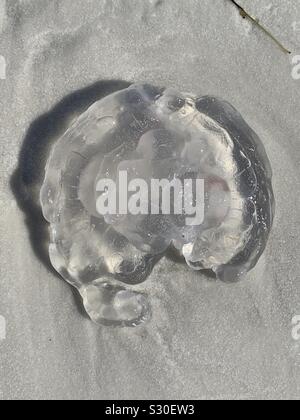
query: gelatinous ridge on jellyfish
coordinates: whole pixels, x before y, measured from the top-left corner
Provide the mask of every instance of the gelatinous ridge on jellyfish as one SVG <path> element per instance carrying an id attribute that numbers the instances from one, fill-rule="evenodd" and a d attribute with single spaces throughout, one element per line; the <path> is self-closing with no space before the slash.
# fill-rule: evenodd
<path id="1" fill-rule="evenodd" d="M 272 172 L 264 147 L 258 137 L 230 104 L 215 98 L 183 94 L 171 89 L 163 90 L 148 85 L 134 86 L 115 93 L 95 103 L 75 121 L 55 145 L 47 162 L 45 179 L 41 192 L 41 202 L 44 216 L 50 224 L 50 259 L 56 270 L 70 283 L 80 291 L 86 309 L 92 320 L 103 324 L 133 326 L 145 321 L 150 317 L 150 306 L 146 296 L 134 290 L 133 285 L 141 283 L 147 278 L 155 264 L 170 247 L 175 247 L 190 267 L 196 270 L 212 270 L 219 279 L 227 282 L 236 281 L 255 266 L 265 248 L 273 221 L 274 201 L 271 182 Z M 115 181 L 117 198 L 123 192 L 124 184 L 118 183 L 125 173 L 128 182 L 142 179 L 150 192 L 152 179 L 170 181 L 162 186 L 160 192 L 170 192 L 177 197 L 182 194 L 181 208 L 176 209 L 170 204 L 170 212 L 162 213 L 160 198 L 140 193 L 136 212 L 116 210 L 115 214 L 99 214 L 97 200 L 101 194 L 98 190 L 98 182 L 104 179 Z M 188 182 L 203 180 L 203 216 L 200 223 L 189 223 L 192 210 L 197 208 L 197 189 L 190 188 L 189 198 L 183 197 L 185 190 L 176 190 L 176 180 L 188 188 Z M 156 198 L 156 212 L 150 211 Z"/>

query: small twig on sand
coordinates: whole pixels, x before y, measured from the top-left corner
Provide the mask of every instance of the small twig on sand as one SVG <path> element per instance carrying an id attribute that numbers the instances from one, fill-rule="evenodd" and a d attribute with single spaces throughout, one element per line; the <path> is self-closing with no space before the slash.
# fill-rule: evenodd
<path id="1" fill-rule="evenodd" d="M 256 25 L 266 34 L 276 43 L 283 52 L 287 54 L 291 54 L 291 51 L 284 47 L 283 44 L 276 39 L 274 35 L 261 24 L 258 19 L 250 15 L 242 6 L 238 4 L 236 0 L 230 0 L 239 10 L 242 17 L 245 19 L 247 18 Z"/>

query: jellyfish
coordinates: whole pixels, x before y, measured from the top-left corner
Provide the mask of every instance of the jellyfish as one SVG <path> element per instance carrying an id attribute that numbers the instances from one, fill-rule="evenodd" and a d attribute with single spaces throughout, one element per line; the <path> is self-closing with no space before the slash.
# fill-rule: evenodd
<path id="1" fill-rule="evenodd" d="M 272 226 L 275 206 L 272 185 L 272 169 L 262 142 L 237 111 L 228 103 L 215 97 L 181 93 L 173 89 L 164 89 L 144 84 L 131 86 L 108 96 L 95 103 L 74 121 L 52 149 L 45 170 L 45 177 L 40 196 L 43 213 L 50 226 L 49 254 L 53 266 L 64 279 L 79 290 L 86 310 L 92 320 L 103 325 L 135 326 L 147 321 L 151 316 L 151 297 L 135 289 L 146 280 L 156 263 L 172 248 L 186 261 L 187 270 L 211 270 L 220 281 L 235 282 L 242 279 L 254 268 L 265 249 Z"/>

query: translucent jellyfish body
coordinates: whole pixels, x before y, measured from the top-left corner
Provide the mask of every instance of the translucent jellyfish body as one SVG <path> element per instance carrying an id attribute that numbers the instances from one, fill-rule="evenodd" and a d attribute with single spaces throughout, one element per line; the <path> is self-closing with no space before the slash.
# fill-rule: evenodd
<path id="1" fill-rule="evenodd" d="M 41 192 L 41 200 L 44 216 L 51 225 L 50 258 L 55 269 L 80 292 L 87 312 L 94 321 L 108 325 L 134 326 L 149 319 L 151 311 L 148 297 L 134 290 L 134 286 L 146 280 L 155 264 L 170 247 L 176 248 L 193 270 L 213 270 L 219 279 L 229 282 L 238 280 L 256 265 L 265 248 L 273 221 L 274 201 L 271 182 L 272 172 L 262 143 L 236 110 L 228 103 L 212 97 L 200 97 L 145 85 L 135 85 L 106 97 L 94 104 L 74 122 L 53 148 L 46 167 L 45 179 Z M 136 190 L 135 211 L 130 212 L 128 208 L 105 214 L 98 211 L 98 198 L 104 203 L 107 189 L 100 191 L 98 187 L 102 180 L 110 180 L 116 184 L 114 191 L 118 198 L 126 191 L 128 201 L 132 182 L 147 186 L 146 192 Z M 170 200 L 169 211 L 162 212 L 163 199 L 151 196 L 153 179 L 164 180 L 159 193 L 169 192 L 177 201 Z M 202 180 L 198 193 L 202 191 L 202 213 L 197 224 L 197 190 L 187 183 Z M 185 188 L 189 186 L 189 196 L 185 197 Z M 195 223 L 190 223 L 193 209 Z"/>

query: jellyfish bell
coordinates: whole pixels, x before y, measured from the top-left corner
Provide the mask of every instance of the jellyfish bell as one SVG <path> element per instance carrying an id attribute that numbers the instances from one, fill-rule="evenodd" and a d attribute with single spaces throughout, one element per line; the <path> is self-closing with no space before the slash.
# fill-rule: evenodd
<path id="1" fill-rule="evenodd" d="M 185 259 L 189 268 L 196 270 L 212 270 L 219 279 L 228 282 L 237 281 L 256 265 L 266 246 L 274 218 L 274 199 L 271 181 L 272 171 L 262 142 L 234 108 L 220 99 L 180 93 L 173 89 L 161 89 L 147 85 L 133 85 L 127 89 L 116 92 L 95 103 L 75 121 L 53 147 L 47 163 L 44 183 L 41 192 L 41 201 L 44 215 L 50 225 L 51 236 L 50 255 L 53 266 L 70 283 L 80 291 L 87 312 L 94 321 L 107 325 L 136 325 L 150 318 L 151 311 L 147 296 L 134 290 L 134 286 L 145 281 L 156 263 L 172 245 Z M 108 188 L 104 181 L 109 179 L 113 198 L 110 211 L 103 215 L 99 209 L 99 191 L 104 205 Z M 203 213 L 198 214 L 197 223 L 188 222 L 195 213 L 203 197 Z M 162 181 L 155 195 L 151 196 L 153 180 Z M 198 179 L 204 181 L 198 189 L 193 187 Z M 164 203 L 163 197 L 169 197 Z"/>

